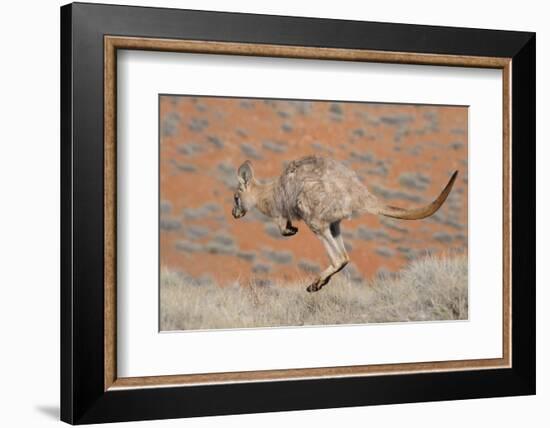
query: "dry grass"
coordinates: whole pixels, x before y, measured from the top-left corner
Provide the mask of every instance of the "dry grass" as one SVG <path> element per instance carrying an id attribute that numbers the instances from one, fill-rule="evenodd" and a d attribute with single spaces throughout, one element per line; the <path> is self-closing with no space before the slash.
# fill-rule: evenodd
<path id="1" fill-rule="evenodd" d="M 327 286 L 317 293 L 306 293 L 307 279 L 292 284 L 263 286 L 253 282 L 244 285 L 238 284 L 222 287 L 212 284 L 198 283 L 187 280 L 180 275 L 164 270 L 161 275 L 161 330 L 186 330 L 346 324 L 468 319 L 467 256 L 461 255 L 452 257 L 436 258 L 431 256 L 412 262 L 407 268 L 395 275 L 378 277 L 360 285 L 354 284 L 341 274 L 335 276 Z"/>

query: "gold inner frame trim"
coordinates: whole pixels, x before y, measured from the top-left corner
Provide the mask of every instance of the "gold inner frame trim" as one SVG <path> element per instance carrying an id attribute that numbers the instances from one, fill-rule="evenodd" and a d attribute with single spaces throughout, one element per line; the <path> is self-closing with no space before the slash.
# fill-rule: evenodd
<path id="1" fill-rule="evenodd" d="M 504 368 L 511 367 L 511 208 L 511 58 L 505 58 L 376 51 L 365 50 L 242 43 L 105 36 L 104 41 L 104 358 L 104 390 L 152 387 L 187 386 L 210 384 L 292 380 L 319 378 L 358 377 L 362 376 Z M 503 321 L 502 325 L 503 345 L 502 358 L 349 366 L 215 373 L 117 378 L 116 355 L 116 235 L 116 176 L 116 122 L 117 49 L 271 57 L 428 65 L 452 66 L 501 69 L 503 84 L 503 272 Z"/>

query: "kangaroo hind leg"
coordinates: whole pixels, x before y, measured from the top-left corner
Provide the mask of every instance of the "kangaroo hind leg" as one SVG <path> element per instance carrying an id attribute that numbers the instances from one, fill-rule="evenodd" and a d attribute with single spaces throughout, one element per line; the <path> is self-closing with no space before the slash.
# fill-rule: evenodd
<path id="1" fill-rule="evenodd" d="M 344 262 L 342 266 L 341 266 L 339 270 L 345 267 L 349 262 L 349 256 L 348 256 L 340 229 L 340 221 L 331 224 L 330 228 L 331 234 L 334 238 L 338 246 L 340 253 L 343 257 Z"/>
<path id="2" fill-rule="evenodd" d="M 339 223 L 341 222 L 336 222 L 331 224 L 328 228 L 317 234 L 324 245 L 330 260 L 330 266 L 326 268 L 314 282 L 308 286 L 306 290 L 309 292 L 314 292 L 319 290 L 329 282 L 332 276 L 344 268 L 349 261 L 349 258 L 347 254 L 341 237 Z"/>

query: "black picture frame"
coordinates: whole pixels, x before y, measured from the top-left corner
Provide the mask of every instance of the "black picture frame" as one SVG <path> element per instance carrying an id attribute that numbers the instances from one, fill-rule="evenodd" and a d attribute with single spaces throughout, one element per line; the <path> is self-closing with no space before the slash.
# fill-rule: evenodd
<path id="1" fill-rule="evenodd" d="M 535 386 L 535 42 L 535 33 L 260 15 L 75 3 L 61 7 L 61 420 L 76 424 L 341 407 L 535 394 Z M 104 97 L 104 35 L 358 49 L 435 54 L 502 57 L 512 58 L 512 146 L 512 368 L 491 370 L 474 370 L 337 378 L 117 390 L 104 390 L 104 221 Z"/>

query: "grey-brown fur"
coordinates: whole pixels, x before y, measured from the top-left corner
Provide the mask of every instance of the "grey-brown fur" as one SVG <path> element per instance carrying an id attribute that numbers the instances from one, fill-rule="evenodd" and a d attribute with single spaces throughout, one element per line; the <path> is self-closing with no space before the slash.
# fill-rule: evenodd
<path id="1" fill-rule="evenodd" d="M 340 221 L 367 213 L 379 214 L 402 219 L 421 219 L 433 214 L 443 204 L 455 181 L 457 172 L 454 173 L 449 182 L 437 199 L 427 206 L 411 209 L 405 209 L 382 204 L 359 179 L 354 171 L 337 161 L 319 156 L 308 156 L 289 163 L 280 176 L 270 181 L 262 183 L 255 179 L 251 161 L 246 161 L 240 166 L 238 172 L 239 188 L 235 194 L 234 217 L 239 218 L 245 215 L 247 211 L 255 207 L 264 214 L 272 218 L 278 226 L 282 235 L 289 236 L 296 234 L 298 230 L 291 222 L 302 220 L 324 244 L 331 263 L 306 290 L 317 291 L 327 284 L 332 276 L 343 268 L 349 261 L 340 231 Z"/>

